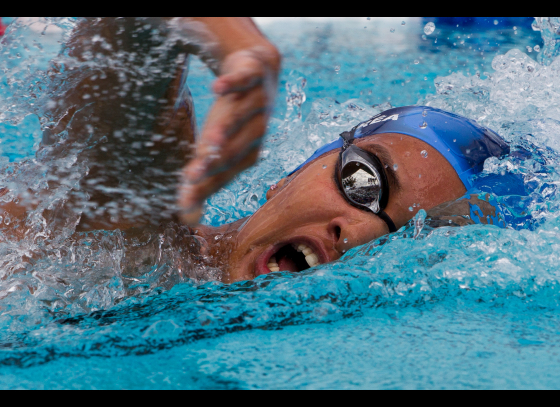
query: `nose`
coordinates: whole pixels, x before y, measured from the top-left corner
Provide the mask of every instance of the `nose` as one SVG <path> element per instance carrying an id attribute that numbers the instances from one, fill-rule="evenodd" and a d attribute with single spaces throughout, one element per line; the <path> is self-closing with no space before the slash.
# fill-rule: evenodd
<path id="1" fill-rule="evenodd" d="M 341 216 L 332 219 L 327 226 L 327 231 L 333 243 L 333 249 L 342 255 L 350 249 L 357 246 L 363 245 L 388 233 L 389 231 L 385 223 L 376 216 L 370 216 L 358 218 L 353 218 L 349 221 L 346 217 Z"/>
<path id="2" fill-rule="evenodd" d="M 337 252 L 341 254 L 348 250 L 351 247 L 344 247 L 348 245 L 349 241 L 348 234 L 351 228 L 349 223 L 344 217 L 338 217 L 331 220 L 328 225 L 327 230 L 330 237 L 332 241 L 333 247 Z"/>

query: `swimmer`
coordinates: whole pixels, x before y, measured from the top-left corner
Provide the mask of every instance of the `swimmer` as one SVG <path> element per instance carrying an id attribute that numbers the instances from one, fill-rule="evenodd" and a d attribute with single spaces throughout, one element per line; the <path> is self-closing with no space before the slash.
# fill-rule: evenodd
<path id="1" fill-rule="evenodd" d="M 201 252 L 197 259 L 204 267 L 222 270 L 221 280 L 228 283 L 250 279 L 276 271 L 297 272 L 341 258 L 348 250 L 394 232 L 408 223 L 421 208 L 433 218 L 458 226 L 476 221 L 469 216 L 472 203 L 485 210 L 484 223 L 502 224 L 498 209 L 477 197 L 473 177 L 482 172 L 485 159 L 507 155 L 510 148 L 497 134 L 464 117 L 428 107 L 402 107 L 387 111 L 343 133 L 339 139 L 318 150 L 311 158 L 268 191 L 267 202 L 249 218 L 216 228 L 200 225 L 191 228 L 179 227 L 177 247 L 195 237 L 198 247 L 185 243 L 186 249 Z M 233 63 L 234 69 L 223 73 L 228 83 L 218 81 L 214 87 L 222 90 L 198 145 L 197 153 L 185 171 L 188 188 L 178 182 L 160 186 L 161 194 L 153 194 L 153 184 L 165 184 L 166 176 L 186 165 L 190 141 L 194 140 L 195 128 L 191 101 L 183 88 L 184 60 L 177 68 L 177 53 L 167 53 L 158 63 L 158 69 L 149 71 L 143 81 L 122 82 L 122 67 L 110 65 L 98 67 L 97 71 L 77 70 L 75 77 L 63 76 L 77 84 L 53 102 L 52 121 L 45 132 L 43 143 L 47 158 L 65 153 L 74 145 L 83 145 L 83 134 L 100 134 L 105 136 L 79 153 L 89 168 L 85 180 L 71 186 L 74 196 L 67 204 L 94 204 L 95 210 L 86 211 L 77 219 L 76 234 L 97 230 L 121 230 L 131 241 L 145 230 L 163 230 L 180 219 L 190 223 L 199 216 L 199 202 L 252 162 L 268 116 L 265 108 L 270 101 L 264 62 L 257 70 L 252 64 L 260 58 L 237 53 L 239 66 Z M 141 47 L 160 50 L 166 39 L 153 38 L 154 20 L 103 19 L 83 20 L 78 26 L 68 46 L 74 58 L 88 62 L 96 52 L 110 58 L 120 46 L 139 54 Z M 140 211 L 112 211 L 128 197 L 123 191 L 133 191 L 146 200 L 150 217 Z M 194 212 L 182 212 L 178 218 L 171 215 L 165 195 L 173 197 L 178 188 L 182 209 L 196 207 Z M 25 215 L 24 198 L 18 204 L 10 203 L 2 206 L 0 215 L 22 219 Z M 56 166 L 48 177 L 53 186 L 73 177 L 64 166 Z M 248 30 L 252 39 L 263 46 L 267 41 L 256 31 Z M 130 256 L 139 264 L 143 262 L 136 242 Z M 213 28 L 226 44 L 230 39 L 219 24 Z M 230 135 L 218 154 L 212 148 L 226 134 Z M 145 60 L 124 67 L 136 70 Z M 277 56 L 272 59 L 276 76 L 279 60 Z M 199 52 L 188 44 L 183 52 Z M 234 32 L 238 20 L 231 20 Z M 242 20 L 241 29 L 250 23 Z M 25 229 L 13 232 L 23 234 Z"/>
<path id="2" fill-rule="evenodd" d="M 491 217 L 482 221 L 504 226 L 494 207 L 474 196 L 473 176 L 482 172 L 485 159 L 492 157 L 501 157 L 509 153 L 509 146 L 495 133 L 466 118 L 433 108 L 420 106 L 396 108 L 382 113 L 342 134 L 340 139 L 321 148 L 307 161 L 268 191 L 267 202 L 249 218 L 218 228 L 198 226 L 195 233 L 212 243 L 217 235 L 222 236 L 212 250 L 216 259 L 220 259 L 220 266 L 226 270 L 224 280 L 230 282 L 249 279 L 276 271 L 298 272 L 317 265 L 335 261 L 352 248 L 369 242 L 395 231 L 405 225 L 421 208 L 448 224 L 462 225 L 475 222 L 477 218 L 468 220 L 470 201 L 484 209 Z"/>
<path id="3" fill-rule="evenodd" d="M 390 109 L 341 134 L 340 138 L 319 149 L 304 163 L 268 191 L 267 202 L 250 217 L 217 228 L 199 225 L 191 229 L 182 228 L 177 235 L 178 246 L 187 247 L 189 235 L 196 237 L 199 247 L 188 246 L 187 250 L 200 250 L 199 261 L 207 268 L 220 269 L 222 282 L 232 283 L 279 271 L 297 272 L 341 258 L 348 250 L 394 232 L 409 222 L 420 209 L 427 211 L 431 218 L 447 226 L 461 226 L 477 222 L 477 217 L 469 216 L 473 205 L 485 211 L 479 222 L 505 226 L 497 208 L 479 198 L 473 177 L 481 173 L 486 158 L 506 156 L 510 147 L 495 133 L 464 117 L 430 107 L 412 106 Z M 1 215 L 21 218 L 24 214 L 11 204 L 3 206 Z M 133 239 L 143 232 L 141 228 L 124 229 L 125 237 Z M 134 248 L 131 252 L 138 265 L 144 253 Z"/>

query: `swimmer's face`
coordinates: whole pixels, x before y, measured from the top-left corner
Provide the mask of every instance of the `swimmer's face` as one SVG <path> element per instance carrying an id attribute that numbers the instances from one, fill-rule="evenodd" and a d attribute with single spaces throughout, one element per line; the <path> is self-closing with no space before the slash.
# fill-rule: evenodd
<path id="1" fill-rule="evenodd" d="M 339 149 L 314 161 L 288 179 L 281 180 L 276 189 L 268 192 L 267 197 L 268 202 L 253 215 L 234 238 L 235 244 L 228 260 L 226 281 L 231 282 L 249 279 L 275 270 L 273 263 L 277 263 L 280 270 L 296 272 L 309 267 L 308 262 L 323 264 L 339 259 L 349 249 L 366 243 L 389 233 L 387 225 L 375 214 L 351 206 L 343 196 L 335 180 L 335 173 Z M 398 134 L 382 134 L 355 141 L 355 145 L 376 155 L 388 169 L 387 174 L 390 188 L 388 204 L 385 210 L 399 229 L 421 209 L 428 210 L 438 205 L 461 197 L 466 191 L 454 169 L 435 149 L 415 138 Z M 305 249 L 306 256 L 296 250 Z"/>

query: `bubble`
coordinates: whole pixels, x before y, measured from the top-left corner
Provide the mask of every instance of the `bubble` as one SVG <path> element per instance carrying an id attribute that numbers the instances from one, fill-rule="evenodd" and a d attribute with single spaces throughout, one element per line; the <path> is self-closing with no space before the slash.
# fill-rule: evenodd
<path id="1" fill-rule="evenodd" d="M 455 139 L 453 139 L 454 144 L 457 140 Z"/>
<path id="2" fill-rule="evenodd" d="M 393 170 L 397 171 L 398 169 L 398 165 L 396 164 L 393 165 Z"/>
<path id="3" fill-rule="evenodd" d="M 337 72 L 337 74 L 340 70 L 340 65 L 339 67 L 338 65 L 334 67 L 335 72 Z"/>
<path id="4" fill-rule="evenodd" d="M 342 241 L 346 244 L 348 243 L 348 239 L 346 238 Z"/>
<path id="5" fill-rule="evenodd" d="M 427 81 L 429 79 L 426 77 L 424 77 L 424 81 Z"/>
<path id="6" fill-rule="evenodd" d="M 515 27 L 514 25 L 513 30 L 516 31 L 517 29 L 516 25 Z"/>
<path id="7" fill-rule="evenodd" d="M 533 49 L 534 49 L 535 52 L 540 52 L 540 47 L 539 45 L 535 45 Z"/>
<path id="8" fill-rule="evenodd" d="M 426 24 L 424 28 L 424 32 L 427 36 L 428 35 L 432 34 L 435 30 L 436 27 L 434 23 L 432 22 L 430 22 Z"/>
<path id="9" fill-rule="evenodd" d="M 420 126 L 421 129 L 426 129 L 428 125 L 427 124 L 426 122 L 423 122 Z"/>
<path id="10" fill-rule="evenodd" d="M 422 38 L 425 42 L 427 39 L 426 35 L 422 35 Z"/>
<path id="11" fill-rule="evenodd" d="M 393 29 L 392 27 L 390 30 L 391 33 L 394 33 L 395 31 L 394 27 Z"/>
<path id="12" fill-rule="evenodd" d="M 494 25 L 498 25 L 499 23 L 499 21 L 498 20 L 494 20 L 493 24 L 494 22 Z"/>
<path id="13" fill-rule="evenodd" d="M 421 62 L 418 60 L 414 60 L 414 64 L 417 65 Z"/>
<path id="14" fill-rule="evenodd" d="M 367 17 L 368 22 L 370 19 L 371 21 L 371 17 Z"/>
<path id="15" fill-rule="evenodd" d="M 401 23 L 402 26 L 406 25 L 406 23 L 407 22 L 403 21 Z"/>
<path id="16" fill-rule="evenodd" d="M 374 72 L 377 72 L 377 68 L 373 67 L 375 68 L 372 68 L 373 73 Z"/>
<path id="17" fill-rule="evenodd" d="M 342 250 L 342 254 L 345 254 L 346 252 L 346 250 Z"/>
<path id="18" fill-rule="evenodd" d="M 411 212 L 414 210 L 413 207 L 409 207 L 408 210 Z"/>
<path id="19" fill-rule="evenodd" d="M 427 116 L 428 112 L 429 111 L 425 110 L 422 112 L 422 116 L 425 117 Z"/>
<path id="20" fill-rule="evenodd" d="M 527 46 L 526 45 L 527 52 L 531 53 L 533 49 L 531 48 L 533 47 Z"/>
<path id="21" fill-rule="evenodd" d="M 424 151 L 421 151 L 421 155 L 423 158 L 427 158 L 428 156 L 428 152 L 426 150 L 422 150 Z"/>

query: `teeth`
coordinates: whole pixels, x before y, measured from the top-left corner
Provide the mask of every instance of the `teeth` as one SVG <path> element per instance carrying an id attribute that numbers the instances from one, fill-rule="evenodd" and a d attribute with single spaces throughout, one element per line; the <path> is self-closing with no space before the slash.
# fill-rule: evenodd
<path id="1" fill-rule="evenodd" d="M 301 252 L 306 256 L 308 256 L 314 253 L 310 248 L 306 248 Z"/>
<path id="2" fill-rule="evenodd" d="M 313 267 L 319 264 L 318 256 L 315 254 L 314 253 L 307 255 L 305 258 L 306 261 L 310 267 Z"/>
<path id="3" fill-rule="evenodd" d="M 275 258 L 276 257 L 271 257 L 267 266 L 270 270 L 274 272 L 275 271 L 279 271 L 279 266 Z"/>
<path id="4" fill-rule="evenodd" d="M 306 261 L 310 268 L 320 264 L 319 261 L 318 256 L 314 253 L 312 249 L 307 246 L 303 244 L 295 245 L 294 243 L 293 247 L 299 252 L 303 253 Z M 275 258 L 270 258 L 268 266 L 271 271 L 279 271 L 279 267 L 277 263 Z"/>
<path id="5" fill-rule="evenodd" d="M 302 252 L 304 254 L 306 262 L 307 262 L 310 267 L 313 267 L 320 264 L 319 263 L 318 256 L 314 253 L 312 249 L 303 244 L 299 244 L 296 248 L 295 244 L 294 247 L 298 252 Z"/>
<path id="6" fill-rule="evenodd" d="M 276 257 L 271 257 L 267 265 L 269 269 L 270 269 L 273 271 L 278 271 L 280 270 L 272 270 L 273 268 L 278 268 L 278 263 L 276 261 Z"/>

